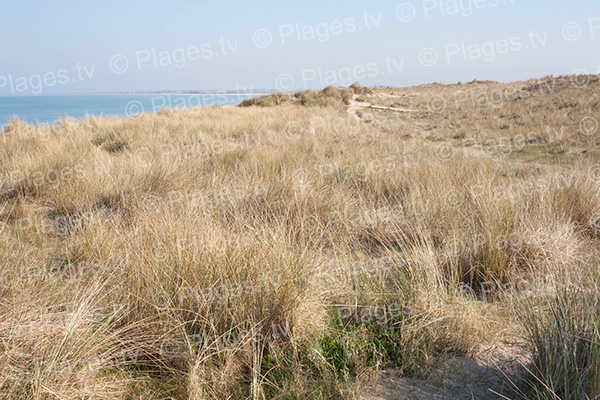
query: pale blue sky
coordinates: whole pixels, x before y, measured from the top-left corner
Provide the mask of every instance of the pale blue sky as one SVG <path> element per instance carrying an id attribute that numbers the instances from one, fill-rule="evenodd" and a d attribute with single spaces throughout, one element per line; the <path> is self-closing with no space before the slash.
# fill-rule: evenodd
<path id="1" fill-rule="evenodd" d="M 261 88 L 274 89 L 316 89 L 330 84 L 345 85 L 355 80 L 364 85 L 386 85 L 403 86 L 435 81 L 444 82 L 469 81 L 476 78 L 506 81 L 586 71 L 600 73 L 600 0 L 473 0 L 323 1 L 305 0 L 297 2 L 271 1 L 200 1 L 184 0 L 82 1 L 0 0 L 0 96 L 126 90 L 205 89 Z"/>

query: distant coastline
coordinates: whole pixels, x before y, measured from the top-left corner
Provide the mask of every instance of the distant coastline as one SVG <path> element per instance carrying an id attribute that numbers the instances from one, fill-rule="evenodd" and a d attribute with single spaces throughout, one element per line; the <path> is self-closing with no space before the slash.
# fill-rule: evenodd
<path id="1" fill-rule="evenodd" d="M 81 95 L 203 95 L 207 94 L 218 95 L 229 95 L 233 96 L 246 95 L 265 95 L 277 93 L 281 91 L 273 90 L 247 90 L 241 89 L 239 90 L 197 90 L 181 91 L 177 90 L 155 91 L 130 91 L 108 92 L 97 92 L 81 93 Z M 74 93 L 70 95 L 78 95 Z"/>
<path id="2" fill-rule="evenodd" d="M 73 93 L 46 93 L 23 95 L 8 95 L 4 94 L 0 95 L 0 98 L 29 97 L 63 96 L 76 96 L 123 95 L 158 95 L 179 95 L 183 96 L 200 95 L 229 96 L 258 96 L 274 94 L 282 92 L 275 90 L 251 90 L 249 91 L 241 89 L 239 90 L 205 90 L 183 91 L 172 90 L 168 91 L 129 91 L 107 92 L 95 92 Z"/>
<path id="3" fill-rule="evenodd" d="M 224 107 L 235 105 L 247 98 L 258 97 L 262 94 L 271 94 L 276 92 L 263 92 L 255 91 L 250 93 L 227 91 L 188 91 L 184 92 L 176 91 L 149 91 L 136 93 L 102 93 L 46 95 L 0 97 L 0 131 L 15 115 L 27 123 L 52 123 L 67 115 L 76 119 L 83 118 L 90 115 L 101 117 L 112 115 L 122 117 L 129 117 L 145 113 L 154 113 L 163 108 L 189 108 L 219 105 Z"/>

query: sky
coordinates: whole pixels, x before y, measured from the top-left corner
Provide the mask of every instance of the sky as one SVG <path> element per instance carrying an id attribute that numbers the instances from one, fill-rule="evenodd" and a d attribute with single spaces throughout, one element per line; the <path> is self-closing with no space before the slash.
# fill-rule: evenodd
<path id="1" fill-rule="evenodd" d="M 284 90 L 318 89 L 329 85 L 344 86 L 356 81 L 365 86 L 409 86 L 436 81 L 446 83 L 486 80 L 511 81 L 560 74 L 600 73 L 600 0 L 414 0 L 358 1 L 353 0 L 253 1 L 156 0 L 86 1 L 0 0 L 0 96 L 151 90 L 250 90 L 267 89 Z"/>

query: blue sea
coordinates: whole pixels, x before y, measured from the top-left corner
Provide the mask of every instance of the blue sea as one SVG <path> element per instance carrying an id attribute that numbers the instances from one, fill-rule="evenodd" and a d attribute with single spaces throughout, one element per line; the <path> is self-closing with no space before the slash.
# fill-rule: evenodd
<path id="1" fill-rule="evenodd" d="M 212 93 L 208 94 L 172 94 L 120 95 L 67 95 L 45 96 L 0 97 L 0 131 L 14 115 L 30 123 L 51 124 L 61 117 L 68 115 L 76 119 L 91 115 L 102 117 L 111 115 L 122 117 L 127 117 L 137 115 L 141 113 L 154 113 L 165 107 L 176 108 L 185 108 L 203 106 L 211 106 L 217 104 L 224 106 L 234 105 L 246 98 L 255 96 L 246 94 L 227 94 Z"/>

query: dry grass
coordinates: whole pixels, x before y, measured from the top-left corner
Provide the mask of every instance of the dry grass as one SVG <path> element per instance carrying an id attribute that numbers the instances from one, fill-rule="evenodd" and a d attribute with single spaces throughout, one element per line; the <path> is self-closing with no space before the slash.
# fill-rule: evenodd
<path id="1" fill-rule="evenodd" d="M 511 158 L 487 152 L 483 146 L 463 146 L 458 138 L 499 138 L 504 131 L 511 138 L 528 130 L 577 124 L 580 116 L 598 117 L 598 98 L 580 94 L 598 89 L 596 80 L 583 89 L 562 86 L 553 93 L 504 104 L 501 108 L 447 109 L 439 113 L 427 112 L 428 93 L 449 96 L 455 87 L 429 87 L 365 90 L 355 85 L 352 94 L 392 107 L 394 102 L 424 112 L 410 115 L 371 111 L 357 120 L 345 110 L 350 90 L 335 88 L 249 101 L 244 107 L 167 110 L 133 119 L 67 119 L 50 130 L 13 121 L 0 143 L 0 243 L 3 253 L 0 317 L 0 393 L 10 399 L 123 398 L 216 398 L 352 398 L 354 385 L 375 369 L 393 367 L 410 376 L 424 376 L 444 355 L 470 354 L 510 323 L 516 332 L 520 329 L 511 311 L 537 318 L 531 303 L 514 302 L 510 288 L 564 271 L 588 270 L 599 261 L 600 191 L 593 153 L 599 134 L 582 137 L 571 130 L 558 144 L 570 149 L 588 146 L 588 152 L 565 163 L 535 162 L 514 152 Z M 507 119 L 508 128 L 488 129 Z M 554 290 L 543 290 L 543 296 L 555 296 Z"/>
<path id="2" fill-rule="evenodd" d="M 597 148 L 599 143 L 597 122 L 590 118 L 597 117 L 600 81 L 597 75 L 550 77 L 506 84 L 492 81 L 476 81 L 451 85 L 444 85 L 436 83 L 408 88 L 384 88 L 379 91 L 387 96 L 375 100 L 375 104 L 430 111 L 426 114 L 411 114 L 409 132 L 432 141 L 446 140 L 458 146 L 479 148 L 490 154 L 546 163 L 569 163 L 580 157 L 598 158 Z M 372 100 L 373 96 L 361 96 L 367 100 Z"/>

